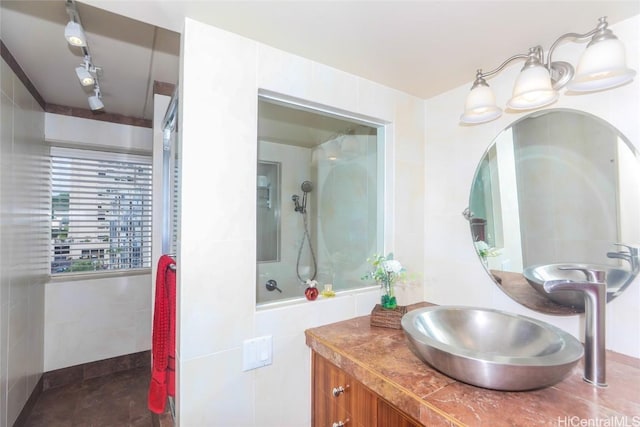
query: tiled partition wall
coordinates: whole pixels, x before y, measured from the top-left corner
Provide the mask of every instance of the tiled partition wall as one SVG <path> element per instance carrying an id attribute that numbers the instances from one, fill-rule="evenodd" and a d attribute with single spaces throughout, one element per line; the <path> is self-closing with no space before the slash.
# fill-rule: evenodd
<path id="1" fill-rule="evenodd" d="M 48 219 L 49 196 L 48 183 L 48 149 L 44 142 L 44 111 L 6 62 L 2 60 L 0 64 L 1 97 L 0 114 L 0 427 L 12 426 L 41 376 L 43 371 L 44 285 L 48 271 L 48 250 L 49 246 Z"/>
<path id="2" fill-rule="evenodd" d="M 257 113 L 258 90 L 262 89 L 366 116 L 388 124 L 386 128 L 385 229 L 387 247 L 418 279 L 418 285 L 401 291 L 401 304 L 423 299 L 421 277 L 423 272 L 424 134 L 424 102 L 401 92 L 192 20 L 186 19 L 183 35 L 181 75 L 181 220 L 178 279 L 179 322 L 178 355 L 179 368 L 178 415 L 180 425 L 271 426 L 306 427 L 310 426 L 310 353 L 305 344 L 303 329 L 369 313 L 379 297 L 378 289 L 333 298 L 256 311 L 255 300 Z M 263 335 L 273 336 L 273 365 L 252 371 L 242 371 L 242 340 Z"/>

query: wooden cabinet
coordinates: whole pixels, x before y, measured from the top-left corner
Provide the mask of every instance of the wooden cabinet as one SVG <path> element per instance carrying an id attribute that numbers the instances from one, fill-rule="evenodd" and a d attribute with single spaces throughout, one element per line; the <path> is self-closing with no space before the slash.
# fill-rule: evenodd
<path id="1" fill-rule="evenodd" d="M 313 427 L 419 427 L 420 425 L 396 409 L 383 399 L 326 359 L 313 351 L 312 368 L 312 413 Z"/>
<path id="2" fill-rule="evenodd" d="M 378 399 L 377 406 L 378 427 L 418 427 L 422 425 L 417 423 L 410 418 L 395 408 L 390 404 L 382 399 Z"/>

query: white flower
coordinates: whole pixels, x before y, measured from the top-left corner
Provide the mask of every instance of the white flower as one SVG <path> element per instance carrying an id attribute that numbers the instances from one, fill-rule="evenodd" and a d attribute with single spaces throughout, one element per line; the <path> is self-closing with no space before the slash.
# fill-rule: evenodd
<path id="1" fill-rule="evenodd" d="M 484 241 L 478 241 L 474 242 L 475 246 L 478 251 L 489 250 L 490 248 L 486 242 Z"/>
<path id="2" fill-rule="evenodd" d="M 387 260 L 383 262 L 383 267 L 385 271 L 394 273 L 398 274 L 402 269 L 402 266 L 400 262 L 396 260 Z"/>
<path id="3" fill-rule="evenodd" d="M 318 283 L 316 280 L 307 279 L 306 282 L 306 284 L 307 286 L 312 288 L 317 287 Z"/>
<path id="4" fill-rule="evenodd" d="M 474 242 L 477 253 L 483 258 L 485 258 L 488 256 L 494 257 L 500 255 L 500 249 L 494 248 L 489 246 L 486 242 L 482 241 L 477 241 L 475 242 Z"/>

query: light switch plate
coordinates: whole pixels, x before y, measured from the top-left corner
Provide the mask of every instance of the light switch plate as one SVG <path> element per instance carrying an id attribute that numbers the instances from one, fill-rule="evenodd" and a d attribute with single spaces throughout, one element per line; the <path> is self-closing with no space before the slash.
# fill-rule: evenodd
<path id="1" fill-rule="evenodd" d="M 272 364 L 272 335 L 245 340 L 243 343 L 243 371 L 246 371 L 258 368 Z"/>

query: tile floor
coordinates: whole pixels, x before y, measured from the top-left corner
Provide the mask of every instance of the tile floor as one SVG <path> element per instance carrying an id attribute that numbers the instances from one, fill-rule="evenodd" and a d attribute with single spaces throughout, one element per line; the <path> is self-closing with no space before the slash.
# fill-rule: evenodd
<path id="1" fill-rule="evenodd" d="M 152 414 L 147 407 L 147 394 L 150 377 L 149 367 L 139 367 L 131 369 L 48 389 L 42 392 L 38 398 L 24 426 L 29 427 L 117 427 L 153 426 Z"/>

